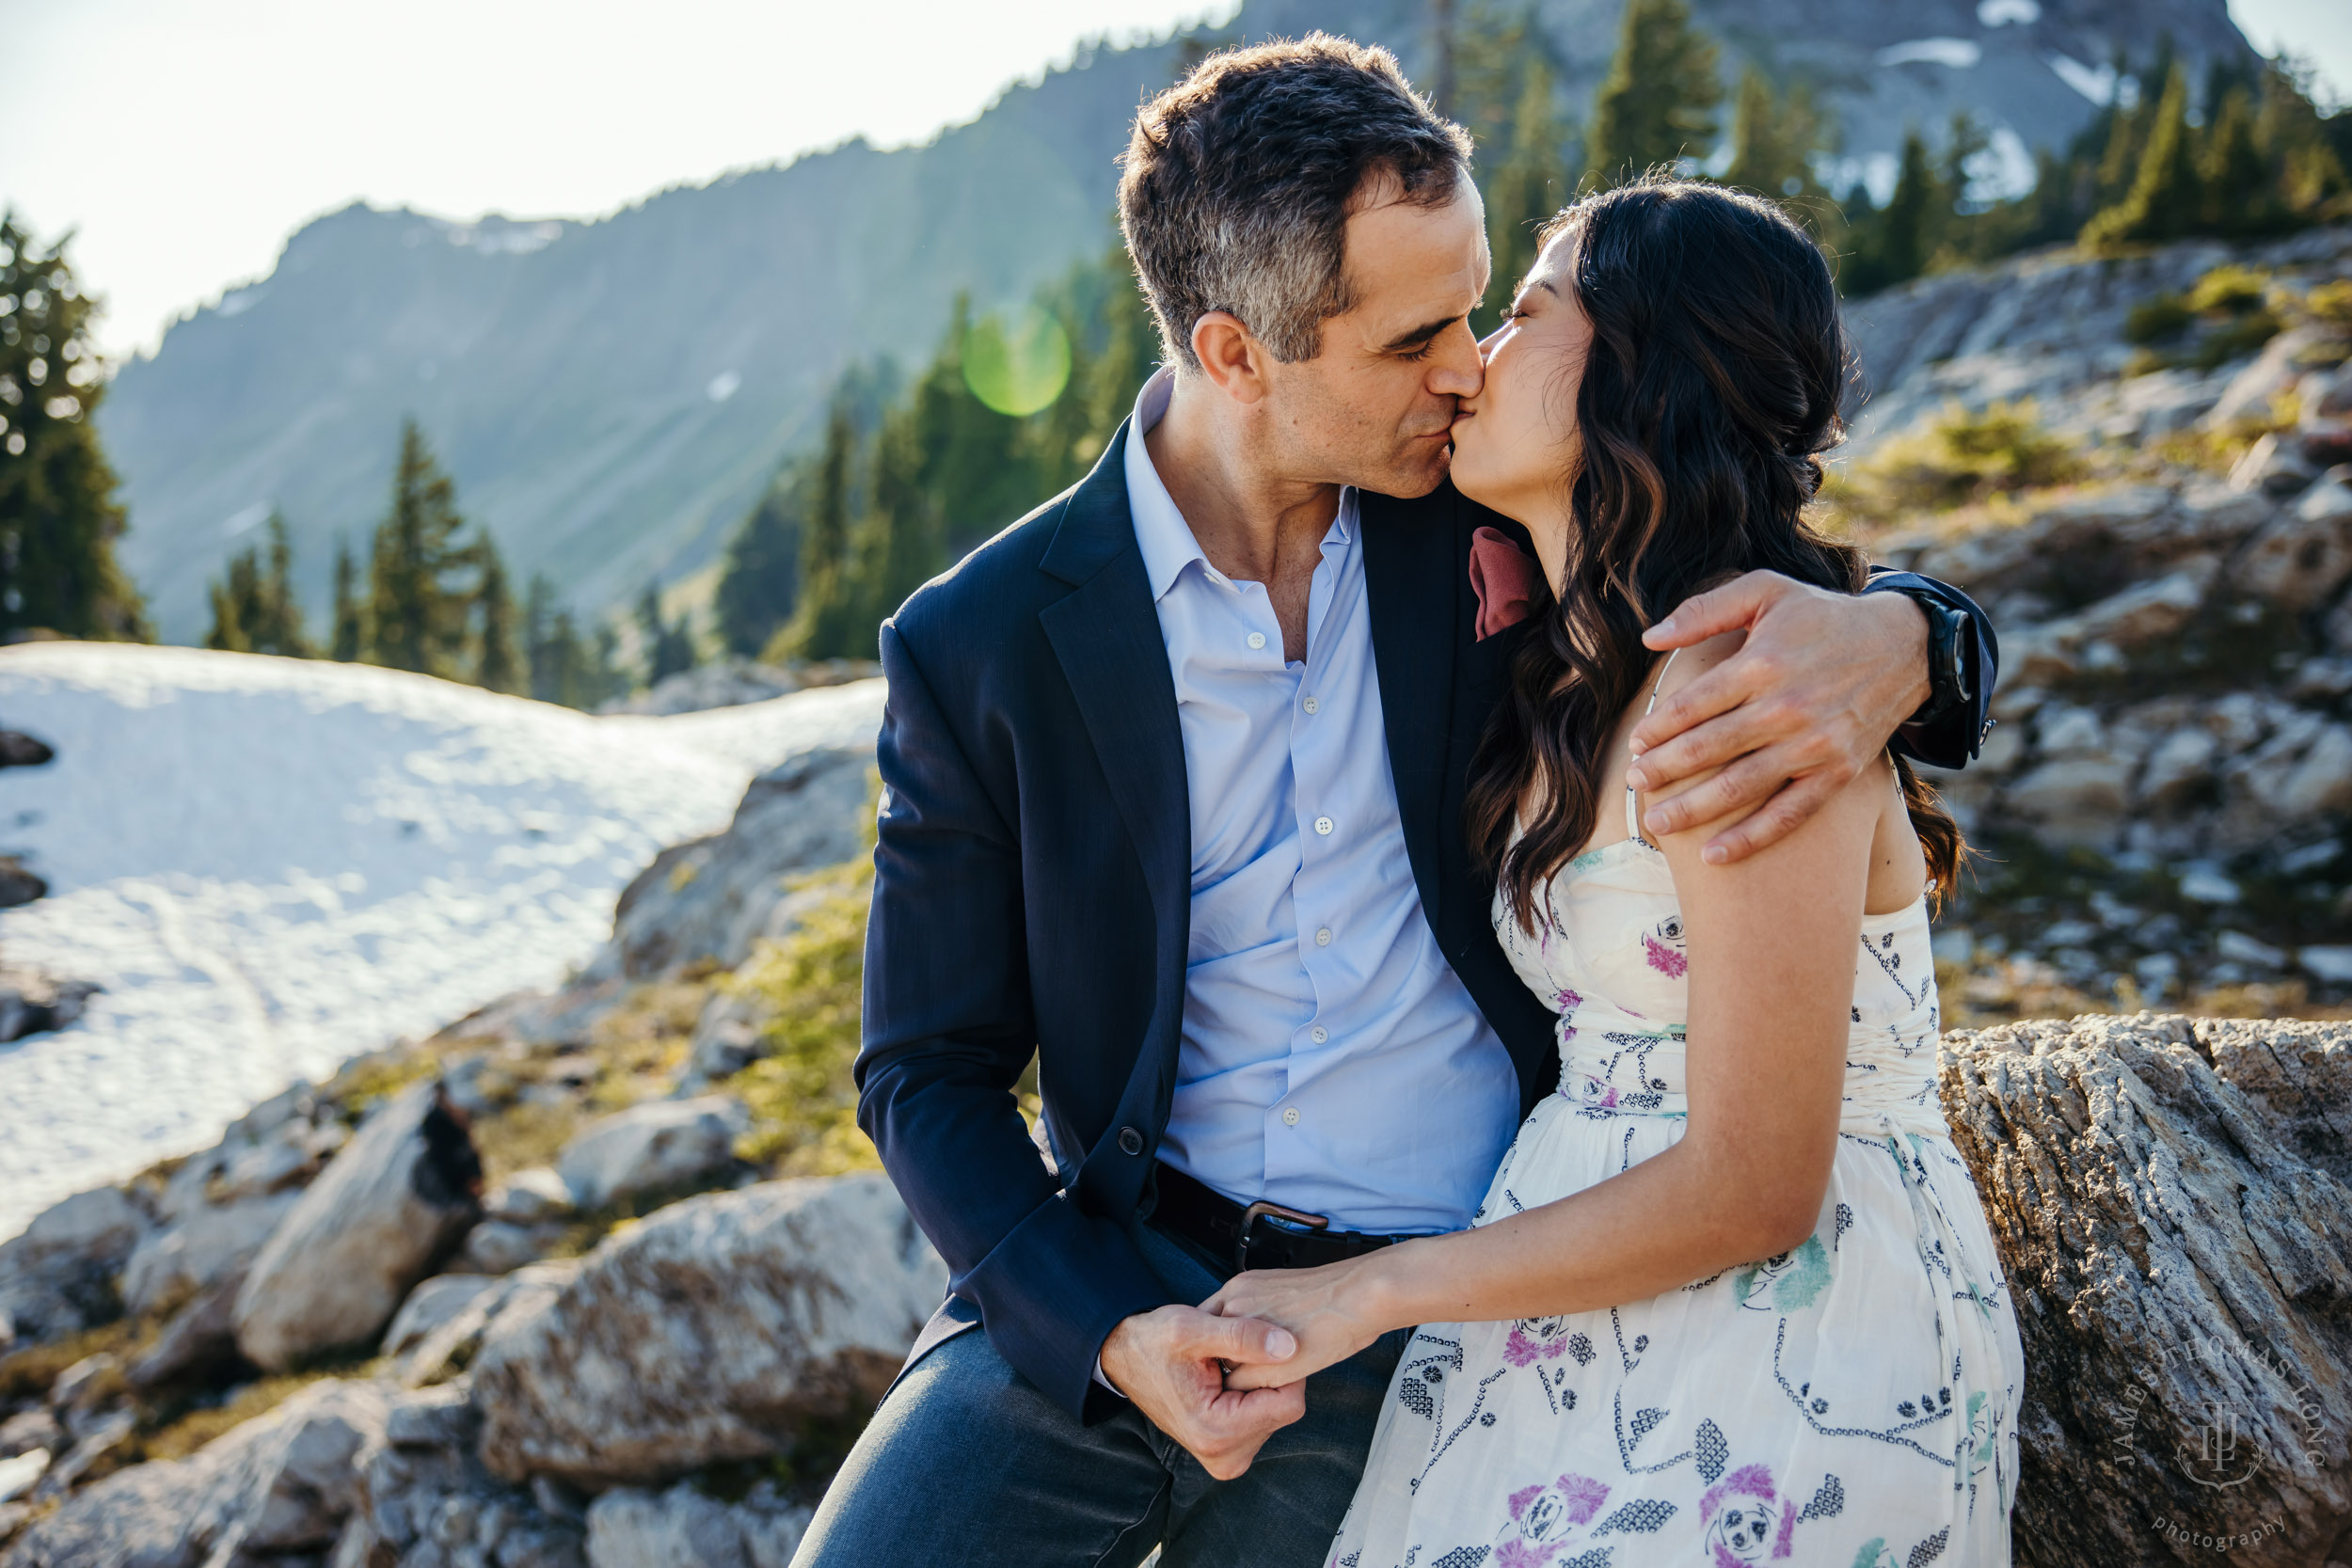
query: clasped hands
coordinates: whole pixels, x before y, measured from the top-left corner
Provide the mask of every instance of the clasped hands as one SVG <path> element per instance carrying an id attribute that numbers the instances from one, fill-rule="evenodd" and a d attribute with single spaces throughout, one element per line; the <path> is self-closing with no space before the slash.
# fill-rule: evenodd
<path id="1" fill-rule="evenodd" d="M 1353 1262 L 1309 1270 L 1260 1270 L 1238 1275 L 1199 1307 L 1169 1306 L 1122 1320 L 1104 1344 L 1101 1355 L 1104 1376 L 1162 1431 L 1193 1454 L 1212 1477 L 1224 1481 L 1244 1474 L 1269 1435 L 1305 1415 L 1305 1378 L 1364 1349 L 1379 1333 L 1351 1308 L 1347 1279 L 1360 1264 Z"/>

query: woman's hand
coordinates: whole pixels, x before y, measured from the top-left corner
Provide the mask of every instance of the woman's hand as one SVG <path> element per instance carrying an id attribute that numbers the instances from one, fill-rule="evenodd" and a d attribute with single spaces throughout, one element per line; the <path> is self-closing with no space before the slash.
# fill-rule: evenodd
<path id="1" fill-rule="evenodd" d="M 1297 1339 L 1296 1353 L 1279 1364 L 1243 1366 L 1227 1374 L 1226 1387 L 1236 1390 L 1292 1385 L 1364 1349 L 1393 1325 L 1382 1322 L 1377 1305 L 1376 1255 L 1309 1270 L 1252 1270 L 1235 1275 L 1202 1306 L 1205 1310 L 1227 1316 L 1245 1316 L 1279 1324 Z"/>

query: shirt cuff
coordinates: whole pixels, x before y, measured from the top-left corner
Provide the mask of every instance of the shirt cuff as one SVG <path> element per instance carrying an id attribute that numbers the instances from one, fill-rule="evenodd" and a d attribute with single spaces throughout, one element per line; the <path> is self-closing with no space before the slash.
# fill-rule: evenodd
<path id="1" fill-rule="evenodd" d="M 1093 1381 L 1114 1395 L 1123 1400 L 1126 1398 L 1104 1375 L 1100 1359 L 1099 1354 L 1095 1360 L 1093 1371 Z"/>

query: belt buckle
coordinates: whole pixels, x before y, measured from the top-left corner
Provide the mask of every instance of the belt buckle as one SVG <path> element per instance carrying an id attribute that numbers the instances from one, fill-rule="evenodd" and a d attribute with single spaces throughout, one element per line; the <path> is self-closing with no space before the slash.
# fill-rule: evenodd
<path id="1" fill-rule="evenodd" d="M 1237 1270 L 1246 1272 L 1250 1266 L 1248 1259 L 1252 1232 L 1257 1222 L 1263 1218 L 1295 1234 L 1320 1232 L 1330 1224 L 1328 1217 L 1306 1212 L 1260 1199 L 1248 1205 L 1243 1214 L 1236 1244 L 1234 1261 Z"/>

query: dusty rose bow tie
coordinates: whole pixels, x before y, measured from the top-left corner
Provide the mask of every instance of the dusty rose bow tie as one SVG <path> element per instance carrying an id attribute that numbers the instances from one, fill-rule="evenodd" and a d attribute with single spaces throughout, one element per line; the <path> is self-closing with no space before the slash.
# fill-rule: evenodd
<path id="1" fill-rule="evenodd" d="M 1539 564 L 1501 531 L 1491 527 L 1480 527 L 1474 531 L 1469 566 L 1470 578 L 1479 604 L 1475 631 L 1481 641 L 1524 620 L 1530 612 L 1539 583 Z"/>

